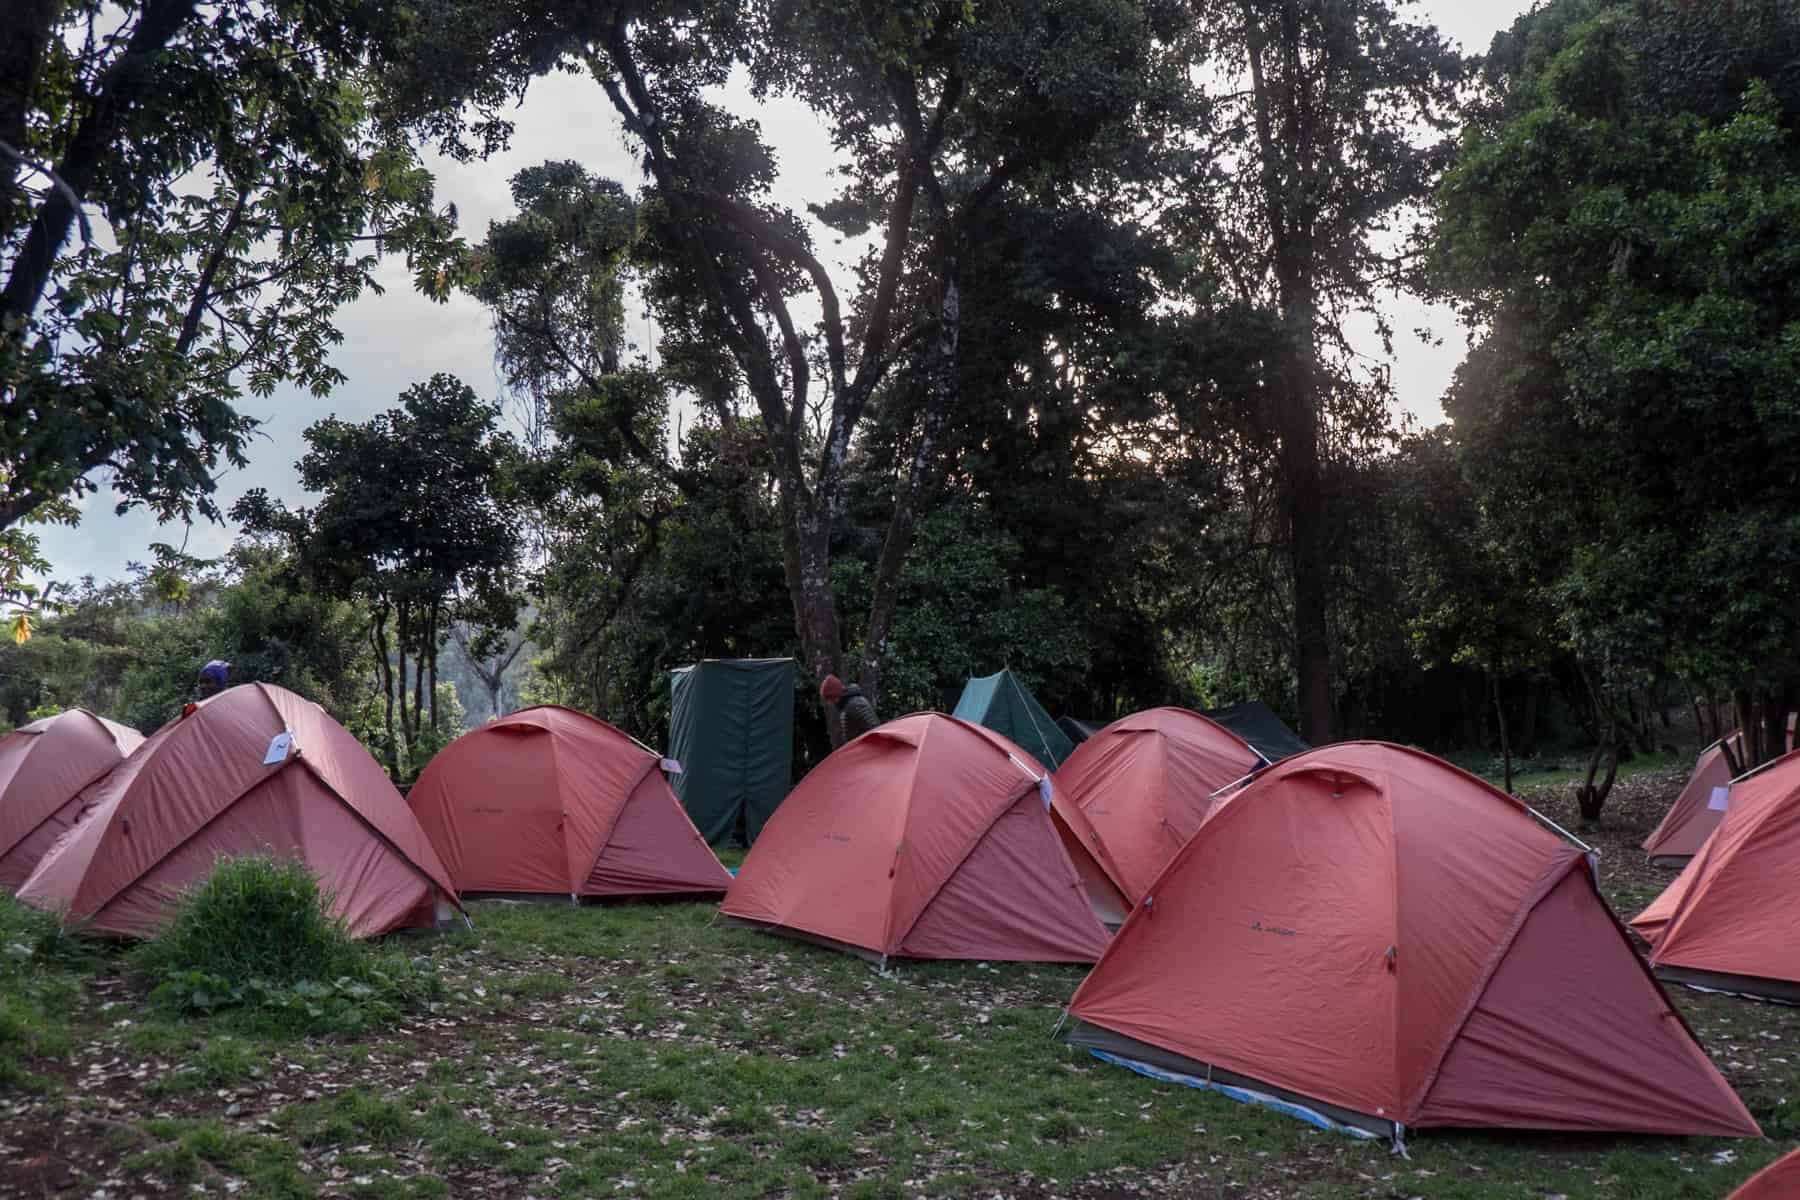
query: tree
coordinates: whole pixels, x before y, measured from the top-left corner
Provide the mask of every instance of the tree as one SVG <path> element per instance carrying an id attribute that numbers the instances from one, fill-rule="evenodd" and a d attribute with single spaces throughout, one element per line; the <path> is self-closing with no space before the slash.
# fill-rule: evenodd
<path id="1" fill-rule="evenodd" d="M 1733 692 L 1757 758 L 1780 748 L 1783 718 L 1800 694 L 1800 624 L 1789 601 L 1796 583 L 1796 521 L 1784 498 L 1800 464 L 1792 389 L 1800 314 L 1792 230 L 1800 225 L 1800 84 L 1791 67 L 1800 48 L 1800 18 L 1788 4 L 1751 3 L 1730 14 L 1711 7 L 1563 1 L 1531 14 L 1496 40 L 1457 161 L 1440 190 L 1433 257 L 1437 278 L 1483 335 L 1448 406 L 1487 499 L 1542 559 L 1610 740 L 1630 725 L 1639 692 L 1669 674 Z"/>
<path id="2" fill-rule="evenodd" d="M 340 721 L 366 734 L 364 715 L 374 696 L 367 616 L 356 604 L 322 595 L 308 584 L 295 560 L 279 546 L 244 539 L 221 562 L 197 564 L 186 577 L 186 589 L 177 603 L 162 598 L 168 591 L 144 570 L 134 588 L 137 609 L 125 622 L 124 639 L 130 659 L 105 710 L 147 733 L 175 717 L 192 694 L 198 665 L 215 658 L 231 663 L 232 683 L 275 683 L 319 704 Z M 60 618 L 53 629 L 67 637 L 82 627 L 71 617 Z"/>
<path id="3" fill-rule="evenodd" d="M 273 5 L 250 1 L 140 0 L 114 6 L 93 0 L 26 0 L 0 12 L 0 477 L 0 532 L 109 480 L 126 506 L 144 503 L 161 515 L 217 514 L 210 497 L 220 460 L 239 466 L 254 423 L 235 407 L 244 389 L 265 397 L 284 382 L 321 394 L 342 379 L 329 362 L 335 309 L 370 288 L 378 251 L 404 249 L 427 291 L 444 294 L 454 216 L 433 213 L 431 181 L 398 131 L 377 120 L 365 87 L 368 70 L 384 61 L 407 22 L 401 6 L 372 0 L 309 0 Z"/>
<path id="4" fill-rule="evenodd" d="M 517 619 L 517 598 L 509 589 L 518 557 L 518 532 L 501 485 L 504 465 L 514 452 L 512 438 L 497 430 L 499 411 L 453 377 L 442 373 L 401 393 L 401 406 L 356 425 L 331 417 L 307 428 L 309 450 L 298 464 L 302 485 L 322 498 L 314 508 L 291 511 L 257 488 L 231 511 L 249 530 L 287 537 L 307 575 L 324 594 L 367 604 L 389 764 L 399 775 L 418 771 L 427 728 L 441 730 L 436 655 L 454 620 L 511 630 Z"/>
<path id="5" fill-rule="evenodd" d="M 528 28 L 514 13 L 455 29 L 454 46 L 497 35 L 519 82 L 567 53 L 598 76 L 642 154 L 650 185 L 642 199 L 642 261 L 669 355 L 707 381 L 697 392 L 722 427 L 735 420 L 738 390 L 746 391 L 769 449 L 782 513 L 783 559 L 801 655 L 814 675 L 845 671 L 841 622 L 829 566 L 851 443 L 866 413 L 898 370 L 915 376 L 902 402 L 917 405 L 909 466 L 896 485 L 858 673 L 868 691 L 876 695 L 900 574 L 917 514 L 942 469 L 941 428 L 958 395 L 963 269 L 971 223 L 1012 183 L 1055 166 L 1098 131 L 1129 119 L 1143 90 L 1150 32 L 1141 9 L 1118 0 L 1063 0 L 1056 4 L 934 5 L 856 10 L 806 3 L 581 6 Z M 722 110 L 707 94 L 743 65 L 761 93 L 797 93 L 824 115 L 853 166 L 843 195 L 813 211 L 847 236 L 878 228 L 878 244 L 860 267 L 859 290 L 846 305 L 797 218 L 768 199 L 775 166 L 753 125 Z M 820 311 L 816 335 L 800 328 L 794 308 L 803 293 Z M 418 93 L 441 96 L 441 85 L 414 80 Z M 477 87 L 468 92 L 489 105 L 498 97 Z M 449 30 L 450 19 L 437 15 L 427 24 Z M 824 376 L 815 408 L 814 371 Z"/>
<path id="6" fill-rule="evenodd" d="M 1384 371 L 1367 369 L 1352 346 L 1348 320 L 1362 313 L 1385 339 L 1391 334 L 1375 303 L 1378 292 L 1407 278 L 1390 223 L 1429 194 L 1444 152 L 1427 134 L 1446 125 L 1463 65 L 1433 27 L 1405 19 L 1406 3 L 1386 0 L 1209 0 L 1193 5 L 1194 57 L 1201 70 L 1225 81 L 1212 95 L 1186 203 L 1172 217 L 1211 266 L 1206 280 L 1273 315 L 1276 335 L 1254 392 L 1244 397 L 1256 426 L 1273 435 L 1281 520 L 1291 563 L 1293 636 L 1302 736 L 1318 744 L 1332 735 L 1332 678 L 1329 624 L 1330 510 L 1322 466 L 1333 444 L 1384 431 L 1391 393 Z M 1221 157 L 1233 168 L 1213 169 Z"/>
<path id="7" fill-rule="evenodd" d="M 1406 601 L 1413 652 L 1425 663 L 1470 664 L 1485 675 L 1503 763 L 1503 787 L 1510 792 L 1517 734 L 1529 745 L 1533 735 L 1528 714 L 1522 730 L 1510 727 L 1503 691 L 1508 676 L 1544 670 L 1560 646 L 1551 616 L 1554 608 L 1528 558 L 1517 557 L 1523 548 L 1496 521 L 1467 475 L 1458 447 L 1442 430 L 1408 439 L 1392 465 L 1391 476 L 1404 530 L 1402 558 L 1406 568 Z"/>

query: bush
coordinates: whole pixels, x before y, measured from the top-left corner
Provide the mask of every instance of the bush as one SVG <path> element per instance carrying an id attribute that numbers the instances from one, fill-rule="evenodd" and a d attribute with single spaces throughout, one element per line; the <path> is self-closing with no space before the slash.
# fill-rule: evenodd
<path id="1" fill-rule="evenodd" d="M 153 1002 L 188 1014 L 227 1015 L 273 1032 L 352 1033 L 397 1019 L 404 1011 L 425 1006 L 443 990 L 429 963 L 358 942 L 330 911 L 330 900 L 304 865 L 250 857 L 222 861 L 209 878 L 185 896 L 170 927 L 134 952 L 133 963 L 151 979 Z"/>

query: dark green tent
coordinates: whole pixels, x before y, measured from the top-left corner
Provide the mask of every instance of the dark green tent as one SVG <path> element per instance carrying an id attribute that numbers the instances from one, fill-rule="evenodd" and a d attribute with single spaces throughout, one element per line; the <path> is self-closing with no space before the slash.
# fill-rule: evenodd
<path id="1" fill-rule="evenodd" d="M 1008 737 L 1053 771 L 1058 768 L 1073 750 L 1073 743 L 1024 686 L 1008 669 L 993 675 L 969 679 L 952 715 L 984 726 Z"/>
<path id="2" fill-rule="evenodd" d="M 1208 711 L 1204 715 L 1238 735 L 1269 763 L 1310 749 L 1309 744 L 1297 736 L 1265 702 L 1253 700 Z"/>
<path id="3" fill-rule="evenodd" d="M 751 842 L 791 788 L 795 661 L 783 659 L 707 660 L 671 672 L 672 703 L 669 753 L 683 769 L 670 780 L 692 821 L 709 843 L 724 844 L 740 834 Z"/>

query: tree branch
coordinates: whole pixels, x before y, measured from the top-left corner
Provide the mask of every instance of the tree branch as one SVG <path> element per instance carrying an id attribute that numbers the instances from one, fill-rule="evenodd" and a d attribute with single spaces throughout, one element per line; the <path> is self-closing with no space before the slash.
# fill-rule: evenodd
<path id="1" fill-rule="evenodd" d="M 240 190 L 196 283 L 195 291 L 176 342 L 175 354 L 185 356 L 198 334 L 203 312 L 209 307 L 213 283 L 231 240 L 240 224 L 248 203 L 248 192 Z"/>
<path id="2" fill-rule="evenodd" d="M 41 202 L 15 258 L 4 290 L 0 290 L 0 328 L 11 318 L 23 325 L 41 302 L 57 257 L 89 187 L 100 176 L 109 150 L 120 136 L 124 116 L 132 109 L 137 90 L 146 84 L 150 66 L 158 53 L 194 15 L 198 0 L 147 0 L 143 14 L 120 56 L 103 75 L 96 90 L 93 107 L 78 123 L 64 159 L 56 165 L 55 173 L 68 187 L 52 189 Z"/>

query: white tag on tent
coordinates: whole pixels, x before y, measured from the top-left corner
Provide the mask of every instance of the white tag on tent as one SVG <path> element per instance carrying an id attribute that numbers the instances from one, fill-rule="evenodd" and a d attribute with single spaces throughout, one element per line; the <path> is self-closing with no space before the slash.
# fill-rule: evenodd
<path id="1" fill-rule="evenodd" d="M 1052 804 L 1052 785 L 1050 776 L 1045 775 L 1038 778 L 1038 789 L 1046 812 L 1050 811 Z"/>
<path id="2" fill-rule="evenodd" d="M 1712 789 L 1707 808 L 1712 811 L 1727 811 L 1729 798 L 1729 788 L 1725 786 L 1717 786 Z"/>
<path id="3" fill-rule="evenodd" d="M 660 765 L 660 769 L 665 772 L 672 775 L 680 775 L 684 773 L 682 765 L 675 759 L 666 757 L 661 759 Z"/>
<path id="4" fill-rule="evenodd" d="M 274 736 L 269 744 L 263 760 L 263 765 L 270 765 L 282 762 L 286 759 L 291 749 L 293 738 L 291 732 L 285 731 Z"/>

